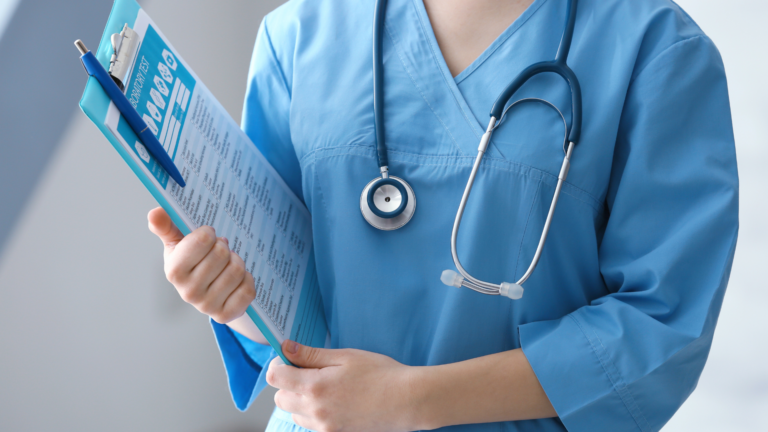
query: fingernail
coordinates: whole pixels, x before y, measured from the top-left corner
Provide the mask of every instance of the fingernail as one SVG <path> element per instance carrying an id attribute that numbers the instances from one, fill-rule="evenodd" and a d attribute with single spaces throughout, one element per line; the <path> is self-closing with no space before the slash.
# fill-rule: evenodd
<path id="1" fill-rule="evenodd" d="M 296 354 L 298 352 L 299 348 L 299 344 L 295 342 L 291 341 L 287 344 L 287 351 L 292 354 Z"/>
<path id="2" fill-rule="evenodd" d="M 221 237 L 222 242 L 223 241 L 227 244 L 229 244 L 229 240 L 225 237 Z"/>
<path id="3" fill-rule="evenodd" d="M 273 362 L 276 366 L 279 365 L 283 365 L 287 364 L 283 361 L 283 359 L 278 356 L 273 361 Z"/>

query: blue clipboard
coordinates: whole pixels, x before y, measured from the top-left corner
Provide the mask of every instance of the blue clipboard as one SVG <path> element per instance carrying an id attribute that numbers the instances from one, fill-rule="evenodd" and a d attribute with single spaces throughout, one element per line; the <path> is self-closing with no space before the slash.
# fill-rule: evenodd
<path id="1" fill-rule="evenodd" d="M 157 187 L 155 179 L 150 178 L 126 148 L 111 131 L 105 122 L 110 108 L 111 100 L 95 77 L 89 76 L 79 105 L 82 110 L 100 130 L 159 204 L 169 215 L 175 224 L 185 236 L 192 231 L 176 210 Z M 327 346 L 329 338 L 328 331 L 318 287 L 314 256 L 311 249 L 305 278 L 301 285 L 301 295 L 297 307 L 297 318 L 289 334 L 291 339 L 310 346 L 319 347 Z M 116 0 L 97 49 L 92 52 L 98 61 L 107 70 L 113 53 L 111 37 L 114 33 L 119 33 L 125 24 L 133 27 L 142 8 L 135 0 Z M 286 364 L 291 364 L 283 354 L 280 343 L 256 310 L 251 304 L 246 311 L 249 316 L 263 334 L 269 343 Z M 139 140 L 131 129 L 121 132 L 126 141 Z M 306 323 L 299 322 L 300 319 L 307 319 Z"/>

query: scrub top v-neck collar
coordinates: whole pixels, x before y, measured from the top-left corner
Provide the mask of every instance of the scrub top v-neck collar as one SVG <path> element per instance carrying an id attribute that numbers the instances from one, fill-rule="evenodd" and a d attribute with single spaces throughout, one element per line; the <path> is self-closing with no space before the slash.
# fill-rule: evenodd
<path id="1" fill-rule="evenodd" d="M 425 7 L 422 0 L 389 1 L 385 22 L 386 34 L 394 44 L 398 57 L 420 93 L 443 126 L 449 133 L 460 153 L 465 156 L 476 156 L 477 146 L 490 118 L 477 119 L 457 85 L 477 70 L 507 39 L 521 28 L 528 20 L 547 0 L 536 0 L 476 58 L 473 62 L 454 78 L 449 70 L 436 39 Z M 497 149 L 493 145 L 490 149 L 492 156 L 501 157 Z"/>

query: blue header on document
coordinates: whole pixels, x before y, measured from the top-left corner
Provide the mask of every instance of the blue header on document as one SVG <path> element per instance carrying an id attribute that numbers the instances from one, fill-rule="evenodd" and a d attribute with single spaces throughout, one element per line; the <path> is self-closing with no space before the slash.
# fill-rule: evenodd
<path id="1" fill-rule="evenodd" d="M 126 96 L 158 139 L 172 160 L 175 160 L 181 130 L 184 124 L 191 97 L 196 81 L 186 69 L 182 63 L 178 61 L 171 50 L 150 23 L 137 55 L 135 65 L 126 90 Z M 165 188 L 168 182 L 168 175 L 165 171 L 139 141 L 135 139 L 133 149 L 156 180 Z M 134 135 L 126 121 L 121 117 L 118 124 L 118 130 L 123 137 Z"/>

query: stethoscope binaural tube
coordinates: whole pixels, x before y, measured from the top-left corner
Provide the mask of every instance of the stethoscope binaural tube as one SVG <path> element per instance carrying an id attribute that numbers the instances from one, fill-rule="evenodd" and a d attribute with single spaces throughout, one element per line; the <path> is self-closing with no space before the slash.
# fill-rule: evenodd
<path id="1" fill-rule="evenodd" d="M 459 288 L 463 286 L 484 294 L 504 296 L 514 300 L 522 298 L 524 290 L 522 284 L 530 277 L 537 265 L 543 250 L 563 184 L 567 177 L 570 167 L 570 160 L 574 148 L 580 137 L 582 118 L 582 103 L 580 86 L 576 74 L 566 65 L 574 30 L 578 0 L 568 0 L 567 11 L 567 20 L 555 60 L 537 63 L 525 69 L 498 97 L 492 108 L 490 121 L 480 143 L 477 156 L 459 206 L 453 226 L 451 238 L 451 251 L 454 264 L 460 274 L 450 270 L 445 270 L 440 277 L 444 284 Z M 494 129 L 500 124 L 507 111 L 517 103 L 535 101 L 544 103 L 556 110 L 563 120 L 565 131 L 563 149 L 565 153 L 555 190 L 536 251 L 525 274 L 516 283 L 504 282 L 497 284 L 482 281 L 471 276 L 462 266 L 458 256 L 457 243 L 458 233 L 462 217 L 478 171 Z M 505 108 L 513 95 L 532 77 L 545 72 L 553 72 L 559 74 L 567 83 L 571 92 L 571 125 L 570 130 L 561 111 L 550 102 L 532 98 L 519 100 Z"/>
<path id="2" fill-rule="evenodd" d="M 377 0 L 375 6 L 373 28 L 373 87 L 374 123 L 377 159 L 381 175 L 370 182 L 364 188 L 360 197 L 360 206 L 361 212 L 366 221 L 374 227 L 381 230 L 395 230 L 405 225 L 412 217 L 415 211 L 416 203 L 415 195 L 409 184 L 401 178 L 389 175 L 388 166 L 388 157 L 385 143 L 383 109 L 383 72 L 382 41 L 384 30 L 384 20 L 387 0 Z"/>

